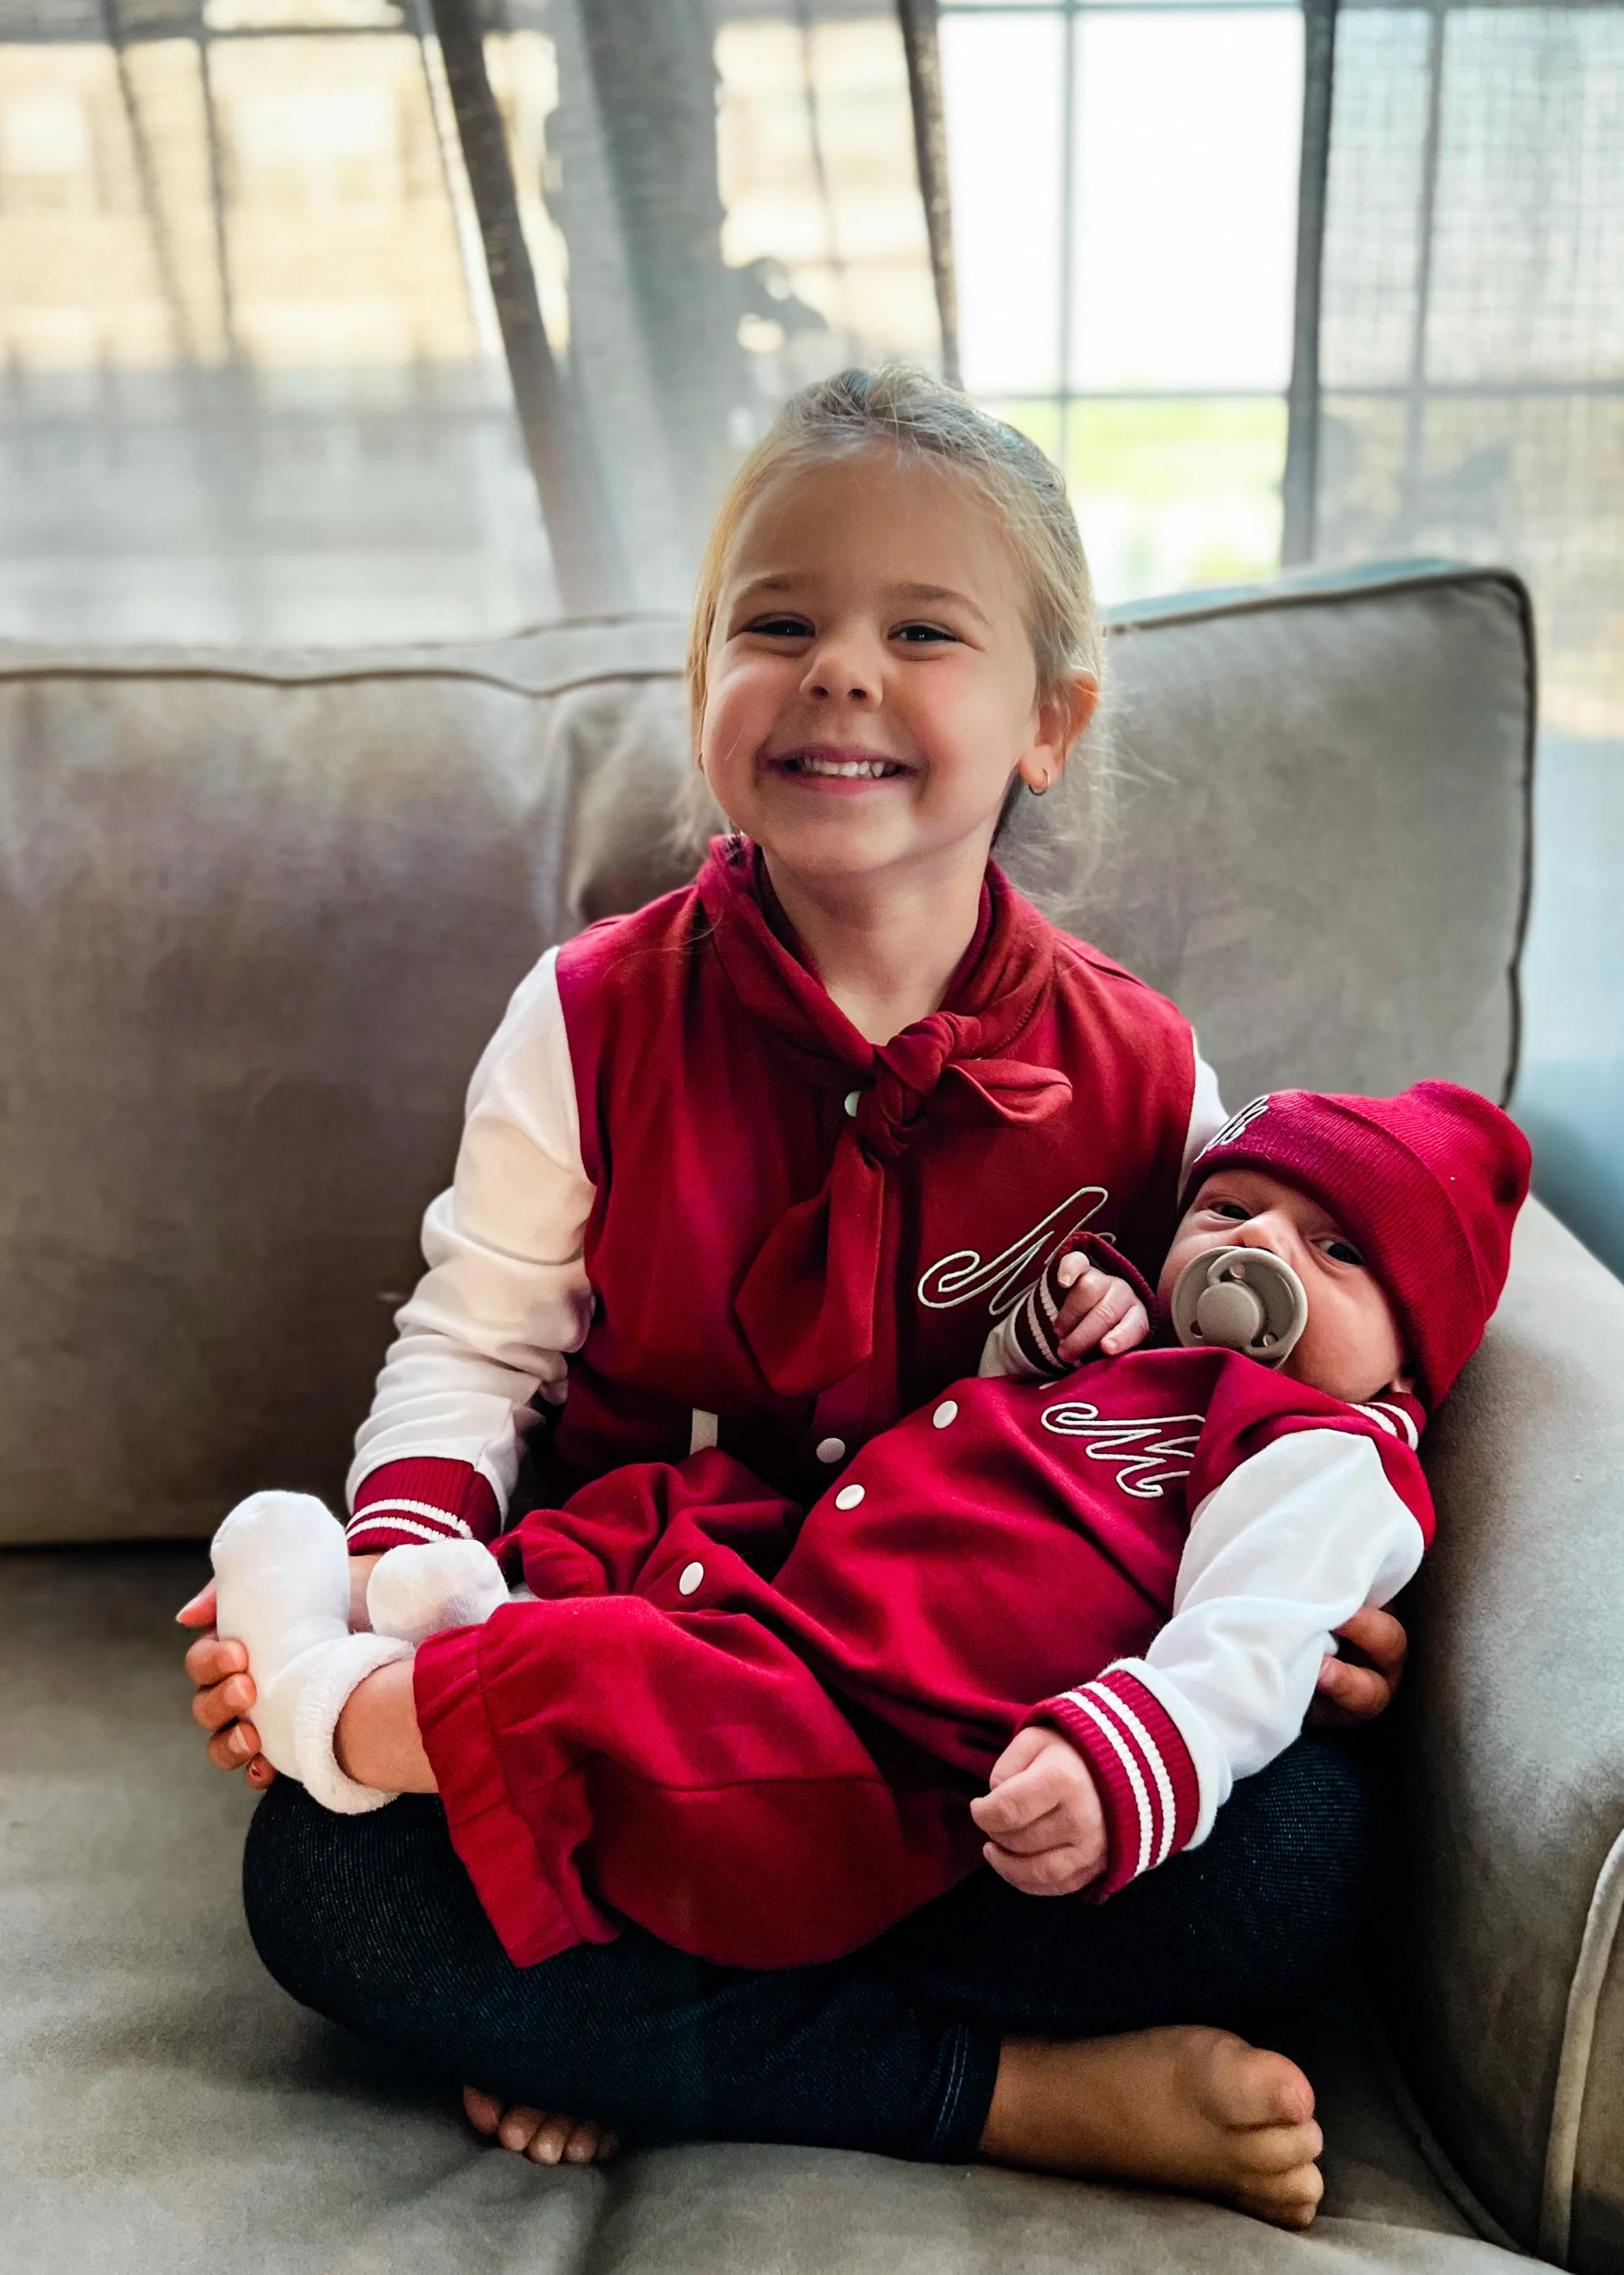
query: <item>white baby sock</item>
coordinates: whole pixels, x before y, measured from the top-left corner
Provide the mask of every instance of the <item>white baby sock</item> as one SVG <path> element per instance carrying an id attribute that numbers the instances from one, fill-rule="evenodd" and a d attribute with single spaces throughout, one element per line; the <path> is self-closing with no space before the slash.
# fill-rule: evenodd
<path id="1" fill-rule="evenodd" d="M 367 1592 L 369 1619 L 376 1634 L 400 1638 L 413 1645 L 450 1628 L 483 1624 L 499 1605 L 509 1600 L 508 1589 L 495 1559 L 482 1544 L 471 1539 L 449 1539 L 434 1544 L 400 1545 L 384 1553 L 372 1571 Z"/>
<path id="2" fill-rule="evenodd" d="M 348 1632 L 350 1573 L 344 1529 L 320 1502 L 307 1495 L 269 1491 L 254 1494 L 230 1513 L 213 1537 L 211 1554 L 218 1587 L 217 1628 L 220 1637 L 244 1642 L 258 1696 L 251 1716 L 266 1756 L 279 1771 L 300 1780 L 315 1799 L 337 1813 L 360 1814 L 383 1806 L 398 1796 L 358 1784 L 339 1768 L 332 1747 L 338 1720 L 354 1688 L 377 1668 L 412 1655 L 411 1644 L 394 1634 Z"/>

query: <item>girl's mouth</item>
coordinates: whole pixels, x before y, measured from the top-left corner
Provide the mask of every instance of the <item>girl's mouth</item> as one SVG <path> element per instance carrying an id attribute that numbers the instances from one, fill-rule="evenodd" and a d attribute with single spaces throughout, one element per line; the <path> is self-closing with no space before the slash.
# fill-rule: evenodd
<path id="1" fill-rule="evenodd" d="M 855 750 L 816 746 L 769 756 L 767 762 L 772 770 L 788 778 L 860 782 L 882 780 L 909 774 L 913 770 L 899 761 L 880 754 Z"/>

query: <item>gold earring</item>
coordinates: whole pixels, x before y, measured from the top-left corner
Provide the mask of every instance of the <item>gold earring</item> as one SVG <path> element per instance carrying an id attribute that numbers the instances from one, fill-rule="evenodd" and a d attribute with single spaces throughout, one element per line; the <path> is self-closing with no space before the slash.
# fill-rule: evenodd
<path id="1" fill-rule="evenodd" d="M 1046 774 L 1039 782 L 1030 785 L 1031 794 L 1039 797 L 1047 794 L 1051 786 L 1051 778 Z"/>

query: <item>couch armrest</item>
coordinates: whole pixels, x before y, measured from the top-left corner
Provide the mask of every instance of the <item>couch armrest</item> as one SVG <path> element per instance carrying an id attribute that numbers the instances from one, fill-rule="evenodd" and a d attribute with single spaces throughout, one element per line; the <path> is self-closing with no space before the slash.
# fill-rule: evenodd
<path id="1" fill-rule="evenodd" d="M 1405 1897 L 1397 1926 L 1397 2010 L 1405 2066 L 1431 2123 L 1476 2192 L 1517 2237 L 1548 2258 L 1584 2270 L 1618 2267 L 1624 2255 L 1624 1938 L 1614 1938 L 1624 1888 L 1624 1287 L 1535 1202 L 1518 1226 L 1510 1282 L 1487 1340 L 1423 1442 L 1440 1513 L 1437 1548 L 1409 1601 L 1415 1649 L 1405 1755 Z"/>

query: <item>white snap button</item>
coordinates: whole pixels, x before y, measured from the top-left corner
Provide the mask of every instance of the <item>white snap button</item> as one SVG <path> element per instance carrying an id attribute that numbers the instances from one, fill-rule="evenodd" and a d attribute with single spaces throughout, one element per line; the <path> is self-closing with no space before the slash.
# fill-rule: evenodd
<path id="1" fill-rule="evenodd" d="M 959 1410 L 957 1401 L 948 1398 L 936 1408 L 932 1417 L 934 1426 L 939 1429 L 944 1429 L 951 1425 L 958 1417 Z"/>
<path id="2" fill-rule="evenodd" d="M 705 1578 L 705 1569 L 702 1561 L 695 1561 L 689 1563 L 682 1570 L 678 1580 L 679 1592 L 685 1596 L 691 1596 L 699 1587 Z"/>
<path id="3" fill-rule="evenodd" d="M 826 1465 L 834 1465 L 844 1458 L 847 1450 L 845 1441 L 837 1436 L 828 1436 L 818 1442 L 815 1449 L 816 1460 Z"/>
<path id="4" fill-rule="evenodd" d="M 854 1089 L 846 1095 L 843 1101 L 844 1110 L 848 1116 L 855 1117 L 858 1111 L 861 1097 L 861 1090 Z"/>
<path id="5" fill-rule="evenodd" d="M 840 1489 L 835 1496 L 834 1505 L 840 1510 L 850 1510 L 862 1503 L 865 1497 L 864 1487 L 859 1484 L 851 1484 Z"/>

